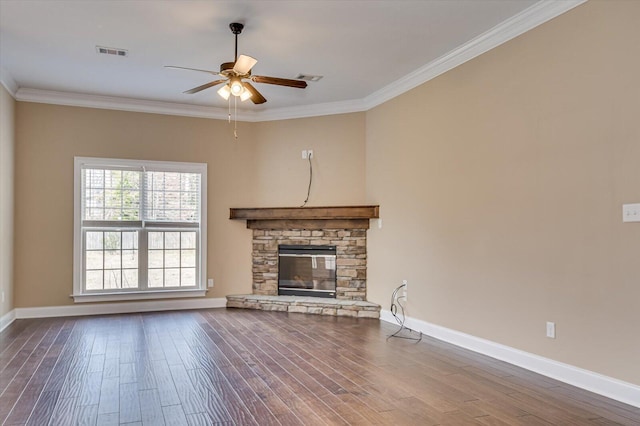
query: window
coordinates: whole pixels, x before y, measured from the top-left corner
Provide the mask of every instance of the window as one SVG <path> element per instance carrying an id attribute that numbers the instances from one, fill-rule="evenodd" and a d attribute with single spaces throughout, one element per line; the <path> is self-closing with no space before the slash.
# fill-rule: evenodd
<path id="1" fill-rule="evenodd" d="M 74 174 L 74 297 L 76 301 L 135 299 L 203 295 L 205 291 L 206 263 L 206 199 L 206 164 L 125 160 L 75 157 Z"/>

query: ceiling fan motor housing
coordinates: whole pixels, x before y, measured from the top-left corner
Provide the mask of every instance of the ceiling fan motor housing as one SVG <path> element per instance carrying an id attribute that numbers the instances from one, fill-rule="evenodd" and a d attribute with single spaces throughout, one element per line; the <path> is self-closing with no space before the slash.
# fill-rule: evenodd
<path id="1" fill-rule="evenodd" d="M 244 27 L 245 26 L 241 23 L 230 23 L 230 25 L 229 26 L 233 34 L 237 35 L 241 33 Z"/>
<path id="2" fill-rule="evenodd" d="M 229 77 L 227 76 L 234 74 L 232 73 L 235 62 L 225 62 L 220 65 L 220 70 L 219 74 L 225 76 Z"/>

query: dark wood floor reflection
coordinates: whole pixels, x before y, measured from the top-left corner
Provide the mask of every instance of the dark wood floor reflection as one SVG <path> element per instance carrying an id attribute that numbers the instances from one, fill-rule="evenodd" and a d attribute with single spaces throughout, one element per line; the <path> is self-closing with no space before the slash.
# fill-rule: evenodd
<path id="1" fill-rule="evenodd" d="M 609 400 L 493 359 L 428 338 L 417 344 L 401 339 L 385 339 L 395 329 L 392 325 L 371 320 L 256 311 L 219 309 L 213 310 L 136 314 L 93 317 L 17 320 L 0 334 L 0 425 L 120 425 L 211 425 L 215 424 L 272 425 L 382 424 L 387 425 L 537 425 L 640 424 L 640 409 Z"/>

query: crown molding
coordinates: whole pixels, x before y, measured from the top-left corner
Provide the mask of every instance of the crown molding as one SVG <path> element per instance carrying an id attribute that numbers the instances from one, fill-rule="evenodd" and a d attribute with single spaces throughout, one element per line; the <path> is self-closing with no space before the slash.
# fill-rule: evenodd
<path id="1" fill-rule="evenodd" d="M 18 85 L 6 68 L 0 66 L 0 82 L 14 99 L 16 98 L 16 93 L 18 89 Z"/>
<path id="2" fill-rule="evenodd" d="M 16 100 L 21 101 L 92 108 L 106 109 L 150 113 L 226 120 L 228 116 L 226 109 L 204 106 L 128 98 L 46 90 L 26 88 L 19 88 L 16 93 Z M 256 113 L 250 112 L 239 112 L 238 120 L 250 121 Z"/>
<path id="3" fill-rule="evenodd" d="M 544 0 L 537 3 L 464 44 L 407 75 L 367 96 L 363 100 L 368 110 L 404 93 L 480 55 L 586 2 L 588 0 L 568 0 L 564 1 Z"/>
<path id="4" fill-rule="evenodd" d="M 301 106 L 277 108 L 269 110 L 262 111 L 256 114 L 256 121 L 268 121 L 292 119 L 341 114 L 366 111 L 368 109 L 362 99 L 333 102 Z"/>
<path id="5" fill-rule="evenodd" d="M 256 122 L 291 119 L 340 114 L 366 111 L 402 94 L 476 57 L 586 2 L 588 0 L 542 0 L 486 32 L 433 61 L 369 95 L 362 99 L 298 106 L 287 107 L 256 111 L 237 111 L 237 121 Z M 1 82 L 18 101 L 35 102 L 62 105 L 171 115 L 226 120 L 229 112 L 223 108 L 118 97 L 24 88 L 18 88 L 17 84 L 5 70 L 1 70 Z"/>
<path id="6" fill-rule="evenodd" d="M 228 120 L 228 111 L 221 108 L 128 98 L 46 90 L 25 88 L 19 88 L 14 97 L 19 101 L 81 107 L 161 114 L 202 118 Z M 326 103 L 303 106 L 278 108 L 261 111 L 237 111 L 237 121 L 252 122 L 271 121 L 348 113 L 366 111 L 366 106 L 362 100 L 345 101 Z"/>

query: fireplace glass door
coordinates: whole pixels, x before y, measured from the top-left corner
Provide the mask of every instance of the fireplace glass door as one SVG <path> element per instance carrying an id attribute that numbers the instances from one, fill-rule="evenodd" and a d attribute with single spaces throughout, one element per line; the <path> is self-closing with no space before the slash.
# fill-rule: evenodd
<path id="1" fill-rule="evenodd" d="M 280 245 L 278 249 L 279 256 L 278 295 L 293 295 L 332 298 L 336 297 L 336 246 L 292 245 Z"/>

